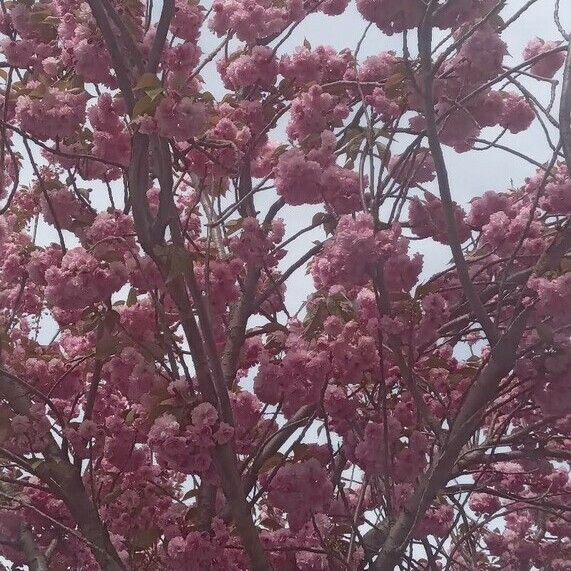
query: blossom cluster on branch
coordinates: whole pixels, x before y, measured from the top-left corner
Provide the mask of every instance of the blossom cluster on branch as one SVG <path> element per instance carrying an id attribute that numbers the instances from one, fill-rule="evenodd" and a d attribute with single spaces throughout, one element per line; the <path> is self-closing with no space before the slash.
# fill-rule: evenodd
<path id="1" fill-rule="evenodd" d="M 33 570 L 351 571 L 356 570 L 570 570 L 571 548 L 569 460 L 571 456 L 571 54 L 557 4 L 554 16 L 561 38 L 530 38 L 522 54 L 512 53 L 505 31 L 547 1 L 446 0 L 356 0 L 365 33 L 358 44 L 342 49 L 305 43 L 288 51 L 286 41 L 307 18 L 334 18 L 348 11 L 349 0 L 216 0 L 206 7 L 197 0 L 5 0 L 0 7 L 0 557 Z M 467 204 L 448 172 L 447 158 L 463 152 L 478 166 L 488 150 L 505 153 L 507 165 L 527 160 L 529 177 L 509 188 L 483 189 Z M 403 49 L 361 57 L 364 36 L 401 36 Z M 434 272 L 418 250 L 437 243 L 453 260 Z M 546 137 L 530 157 L 519 149 L 517 133 L 540 128 Z M 304 268 L 312 285 L 302 307 L 293 307 L 288 294 L 300 287 Z M 208 90 L 214 73 L 224 89 L 220 98 Z M 535 89 L 549 85 L 552 99 L 544 104 Z M 207 54 L 205 35 L 221 43 Z M 293 231 L 296 211 L 308 225 Z"/>

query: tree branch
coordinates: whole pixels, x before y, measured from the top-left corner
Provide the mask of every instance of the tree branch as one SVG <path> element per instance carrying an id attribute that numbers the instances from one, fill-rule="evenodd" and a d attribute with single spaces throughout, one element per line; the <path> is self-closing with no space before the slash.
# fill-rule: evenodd
<path id="1" fill-rule="evenodd" d="M 115 36 L 102 3 L 98 0 L 87 0 L 99 28 L 101 32 L 112 60 L 115 73 L 118 84 L 127 105 L 128 110 L 131 115 L 135 102 L 135 100 L 132 89 L 130 76 L 126 62 L 117 43 Z"/>
<path id="2" fill-rule="evenodd" d="M 568 172 L 571 177 L 571 38 L 567 47 L 567 53 L 565 62 L 560 103 L 559 120 L 559 127 L 562 145 Z"/>
<path id="3" fill-rule="evenodd" d="M 48 561 L 44 553 L 37 546 L 31 531 L 27 524 L 23 524 L 20 531 L 20 543 L 29 565 L 30 571 L 48 571 Z"/>
<path id="4" fill-rule="evenodd" d="M 61 497 L 74 518 L 84 536 L 90 544 L 92 553 L 103 571 L 123 571 L 124 567 L 110 539 L 97 510 L 88 496 L 83 485 L 81 475 L 62 452 L 51 433 L 46 434 L 47 442 L 42 452 L 45 460 L 35 468 L 35 472 L 57 497 Z M 28 415 L 32 404 L 28 395 L 12 380 L 4 374 L 0 374 L 0 394 L 17 414 Z"/>
<path id="5" fill-rule="evenodd" d="M 459 237 L 454 214 L 454 206 L 451 195 L 450 184 L 445 161 L 439 138 L 433 99 L 433 69 L 431 56 L 432 42 L 432 9 L 435 2 L 431 2 L 425 13 L 425 17 L 419 31 L 419 50 L 423 75 L 423 99 L 427 138 L 435 166 L 437 178 L 446 224 L 450 247 L 461 284 L 467 299 L 471 306 L 489 341 L 493 346 L 498 340 L 498 333 L 474 287 L 462 249 Z"/>

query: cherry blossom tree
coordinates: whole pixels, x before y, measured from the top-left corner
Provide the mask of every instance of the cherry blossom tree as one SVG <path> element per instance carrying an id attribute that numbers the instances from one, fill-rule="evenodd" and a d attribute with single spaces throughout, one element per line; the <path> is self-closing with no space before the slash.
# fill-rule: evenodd
<path id="1" fill-rule="evenodd" d="M 342 49 L 288 41 L 308 16 L 326 25 L 351 8 L 346 0 L 167 0 L 0 0 L 0 200 L 0 555 L 16 570 L 250 570 L 259 571 L 450 570 L 569 571 L 571 558 L 570 461 L 571 409 L 571 39 L 557 0 L 356 0 L 365 33 Z M 468 204 L 449 173 L 450 158 L 463 153 L 482 170 L 491 151 L 503 153 L 506 169 L 524 162 L 528 177 L 511 187 L 483 188 Z M 524 52 L 515 53 L 506 40 L 509 30 L 539 5 L 554 15 L 554 37 L 530 37 Z M 360 55 L 365 37 L 380 45 L 389 35 L 398 38 L 399 50 Z M 452 261 L 437 270 L 424 262 L 421 252 L 436 246 Z M 532 152 L 517 145 L 529 128 L 538 128 Z M 309 280 L 312 284 L 301 307 L 291 294 Z"/>

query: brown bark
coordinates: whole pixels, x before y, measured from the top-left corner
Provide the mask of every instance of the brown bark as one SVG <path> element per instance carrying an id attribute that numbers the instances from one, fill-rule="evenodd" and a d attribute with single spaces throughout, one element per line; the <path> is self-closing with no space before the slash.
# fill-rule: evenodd
<path id="1" fill-rule="evenodd" d="M 44 459 L 35 470 L 35 474 L 53 491 L 54 495 L 61 498 L 73 516 L 83 535 L 86 539 L 95 558 L 101 567 L 103 571 L 122 571 L 124 567 L 112 543 L 96 508 L 89 497 L 83 485 L 80 474 L 62 451 L 52 436 L 48 433 L 46 444 L 42 452 Z M 2 374 L 0 378 L 0 396 L 6 399 L 13 411 L 22 415 L 28 414 L 31 404 L 30 398 L 26 388 L 18 384 L 14 379 Z"/>

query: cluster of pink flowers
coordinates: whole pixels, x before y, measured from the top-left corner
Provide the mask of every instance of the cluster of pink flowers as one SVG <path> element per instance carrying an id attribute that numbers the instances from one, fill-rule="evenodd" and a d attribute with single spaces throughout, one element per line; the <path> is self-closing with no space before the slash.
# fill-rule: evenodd
<path id="1" fill-rule="evenodd" d="M 330 360 L 332 369 L 331 374 L 340 384 L 357 383 L 365 372 L 376 371 L 378 366 L 378 357 L 376 351 L 376 346 L 374 338 L 365 334 L 360 330 L 357 322 L 353 320 L 346 323 L 339 317 L 332 315 L 324 322 L 324 331 L 329 337 L 331 355 Z M 336 303 L 335 296 L 332 296 L 332 304 Z"/>
<path id="2" fill-rule="evenodd" d="M 204 18 L 204 7 L 196 3 L 188 2 L 184 0 L 176 0 L 174 12 L 170 28 L 175 36 L 189 42 L 196 43 L 199 38 Z"/>
<path id="3" fill-rule="evenodd" d="M 271 431 L 276 426 L 275 421 L 262 417 L 262 404 L 255 395 L 249 392 L 243 391 L 232 396 L 231 402 L 235 425 L 234 442 L 238 450 L 242 453 L 248 453 L 254 450 L 254 444 L 258 439 Z"/>
<path id="4" fill-rule="evenodd" d="M 443 504 L 429 509 L 421 522 L 416 526 L 414 533 L 416 538 L 422 538 L 430 535 L 437 537 L 446 537 L 448 534 L 454 522 L 454 510 L 452 506 L 448 504 Z"/>
<path id="5" fill-rule="evenodd" d="M 388 465 L 388 460 L 393 456 L 390 447 L 400 435 L 401 427 L 400 423 L 395 419 L 389 419 L 386 426 L 381 423 L 376 423 L 370 422 L 366 425 L 362 441 L 358 443 L 354 451 L 355 458 L 366 474 L 375 475 L 382 475 L 387 473 L 390 469 Z M 388 436 L 389 449 L 385 444 L 385 434 Z"/>
<path id="6" fill-rule="evenodd" d="M 130 137 L 122 120 L 122 115 L 124 111 L 122 100 L 113 99 L 109 94 L 102 94 L 98 99 L 97 103 L 88 109 L 88 118 L 94 129 L 92 155 L 110 162 L 122 165 L 127 165 L 130 153 Z M 108 173 L 108 178 L 117 178 L 122 174 L 118 168 Z"/>
<path id="7" fill-rule="evenodd" d="M 543 277 L 532 277 L 528 282 L 528 286 L 534 293 L 537 297 L 537 301 L 536 306 L 539 316 L 548 317 L 553 317 L 556 322 L 563 323 L 567 317 L 571 312 L 571 305 L 568 298 L 569 287 L 571 286 L 571 275 L 565 272 L 563 275 L 550 279 Z"/>
<path id="8" fill-rule="evenodd" d="M 401 112 L 401 106 L 391 98 L 387 96 L 386 92 L 383 88 L 375 87 L 371 94 L 365 96 L 366 101 L 384 121 L 389 122 L 393 119 L 397 118 Z"/>
<path id="9" fill-rule="evenodd" d="M 571 213 L 571 178 L 569 175 L 567 167 L 562 161 L 551 169 L 550 175 L 544 182 L 545 172 L 539 169 L 535 175 L 527 179 L 524 189 L 532 198 L 539 192 L 540 193 L 539 204 L 542 210 L 551 215 L 563 214 L 567 214 Z"/>
<path id="10" fill-rule="evenodd" d="M 248 217 L 243 220 L 242 225 L 242 231 L 239 236 L 230 238 L 229 242 L 230 248 L 235 255 L 240 259 L 249 264 L 259 267 L 271 267 L 276 265 L 279 260 L 286 252 L 275 247 L 283 240 L 285 232 L 285 227 L 282 219 L 272 221 L 271 229 L 267 230 L 260 225 L 256 218 Z"/>
<path id="11" fill-rule="evenodd" d="M 216 0 L 212 5 L 213 15 L 209 23 L 210 29 L 221 36 L 232 29 L 240 40 L 253 45 L 258 38 L 263 38 L 282 31 L 292 22 L 302 19 L 305 14 L 302 0 L 287 0 L 281 8 L 269 0 Z"/>
<path id="12" fill-rule="evenodd" d="M 502 194 L 492 191 L 488 191 L 471 201 L 471 207 L 466 219 L 467 224 L 479 230 L 484 226 L 490 222 L 491 215 L 497 212 L 504 211 L 508 213 L 514 212 L 512 202 L 507 194 Z"/>
<path id="13" fill-rule="evenodd" d="M 45 279 L 47 284 L 45 290 L 46 301 L 50 304 L 62 319 L 71 319 L 84 309 L 93 304 L 106 301 L 112 294 L 120 289 L 127 281 L 127 272 L 125 266 L 120 262 L 101 262 L 81 246 L 68 251 L 62 258 L 61 265 L 49 267 L 45 272 Z"/>
<path id="14" fill-rule="evenodd" d="M 447 228 L 441 201 L 429 192 L 424 192 L 424 202 L 415 197 L 411 201 L 409 207 L 409 221 L 412 232 L 422 238 L 430 237 L 437 241 L 445 244 L 449 243 Z M 459 206 L 454 203 L 454 219 L 459 241 L 464 243 L 470 236 L 470 230 L 465 221 L 465 211 Z"/>
<path id="15" fill-rule="evenodd" d="M 532 73 L 541 77 L 552 78 L 563 65 L 565 59 L 565 55 L 563 51 L 552 53 L 560 44 L 557 42 L 545 41 L 535 36 L 526 46 L 523 53 L 524 60 L 528 60 L 537 58 L 537 61 L 531 65 L 530 70 Z"/>
<path id="16" fill-rule="evenodd" d="M 307 203 L 314 204 L 322 202 L 320 181 L 322 170 L 318 162 L 306 159 L 305 154 L 300 150 L 294 149 L 285 152 L 280 158 L 275 173 L 275 182 L 278 192 L 286 199 L 289 204 L 296 205 Z"/>
<path id="17" fill-rule="evenodd" d="M 312 265 L 312 274 L 317 288 L 339 285 L 349 287 L 358 286 L 368 282 L 378 265 L 384 265 L 388 286 L 392 289 L 398 290 L 402 289 L 407 290 L 413 286 L 417 279 L 422 266 L 422 257 L 416 254 L 412 258 L 408 254 L 408 240 L 401 235 L 400 227 L 396 226 L 388 230 L 375 231 L 371 215 L 359 214 L 354 218 L 350 216 L 342 216 L 338 223 L 334 238 L 326 243 L 322 254 L 316 257 Z"/>
<path id="18" fill-rule="evenodd" d="M 356 8 L 376 34 L 407 33 L 409 44 L 423 22 L 444 30 L 442 45 L 434 32 L 432 93 L 425 93 L 423 65 L 416 46 L 362 57 L 354 50 L 304 44 L 290 51 L 288 41 L 306 16 L 343 14 L 349 0 L 216 0 L 206 7 L 193 0 L 166 2 L 122 1 L 28 0 L 1 3 L 0 31 L 3 138 L 0 159 L 0 431 L 2 496 L 0 503 L 0 558 L 32 568 L 21 538 L 27 524 L 40 554 L 55 550 L 48 564 L 56 569 L 151 569 L 248 571 L 257 540 L 269 564 L 278 571 L 334 571 L 369 568 L 387 554 L 380 539 L 366 546 L 361 533 L 379 515 L 377 534 L 407 524 L 405 545 L 413 545 L 411 567 L 546 569 L 568 571 L 570 527 L 563 514 L 570 488 L 566 451 L 571 433 L 571 275 L 565 233 L 571 208 L 571 176 L 561 153 L 549 168 L 540 165 L 519 187 L 477 195 L 466 210 L 453 201 L 449 213 L 437 193 L 435 145 L 427 136 L 426 105 L 434 105 L 439 142 L 459 152 L 485 148 L 486 128 L 494 129 L 497 147 L 547 115 L 514 78 L 553 84 L 565 60 L 565 44 L 534 37 L 525 47 L 514 72 L 497 0 L 357 0 Z M 494 349 L 454 264 L 421 281 L 423 258 L 412 245 L 450 244 L 447 217 L 452 216 L 475 290 L 501 338 L 524 318 L 526 325 L 509 367 L 496 366 L 510 353 Z M 298 307 L 292 307 L 298 270 L 306 270 L 315 288 Z M 457 421 L 480 398 L 477 432 L 467 436 Z M 205 26 L 225 40 L 211 52 L 200 39 Z M 433 562 L 415 560 L 422 541 L 437 545 Z M 158 14 L 172 6 L 168 27 Z M 479 387 L 497 369 L 494 383 Z M 101 565 L 102 552 L 116 561 Z M 220 81 L 211 88 L 212 71 Z"/>
<path id="19" fill-rule="evenodd" d="M 275 507 L 287 512 L 289 525 L 295 531 L 310 519 L 312 515 L 326 512 L 332 499 L 333 486 L 321 464 L 315 457 L 306 461 L 295 464 L 287 464 L 279 468 L 269 485 L 269 499 Z"/>
<path id="20" fill-rule="evenodd" d="M 208 290 L 210 305 L 214 314 L 222 316 L 229 305 L 239 297 L 239 288 L 237 280 L 243 268 L 243 262 L 236 258 L 232 258 L 227 264 L 221 261 L 211 260 L 207 268 L 204 264 L 196 268 L 197 277 L 198 277 L 204 290 Z"/>
<path id="21" fill-rule="evenodd" d="M 366 177 L 360 178 L 357 172 L 340 166 L 335 163 L 335 138 L 332 131 L 324 130 L 317 138 L 316 144 L 306 154 L 300 149 L 293 149 L 286 151 L 280 156 L 274 172 L 276 191 L 291 205 L 307 204 L 328 203 L 336 213 L 341 214 L 355 211 L 361 201 L 361 188 L 368 182 Z"/>
<path id="22" fill-rule="evenodd" d="M 496 251 L 501 254 L 512 251 L 522 238 L 523 240 L 520 255 L 529 255 L 536 256 L 540 254 L 542 249 L 541 230 L 541 224 L 538 220 L 534 220 L 534 214 L 531 206 L 526 206 L 512 215 L 503 211 L 500 211 L 492 214 L 488 223 L 482 229 L 482 234 L 483 241 L 491 246 Z"/>
<path id="23" fill-rule="evenodd" d="M 206 130 L 208 118 L 207 109 L 204 103 L 193 100 L 187 97 L 179 98 L 175 96 L 167 96 L 162 99 L 157 108 L 154 117 L 158 133 L 163 136 L 172 137 L 178 141 L 184 141 L 200 135 Z"/>
<path id="24" fill-rule="evenodd" d="M 356 446 L 354 450 L 355 461 L 369 475 L 391 475 L 395 482 L 402 483 L 413 482 L 422 472 L 426 464 L 426 457 L 428 450 L 428 441 L 425 435 L 419 432 L 414 432 L 408 436 L 408 445 L 404 448 L 401 441 L 403 437 L 402 424 L 395 418 L 389 418 L 385 427 L 384 423 L 369 422 L 365 427 L 363 439 Z"/>
<path id="25" fill-rule="evenodd" d="M 104 370 L 113 388 L 126 398 L 134 402 L 144 401 L 143 396 L 152 392 L 154 387 L 164 385 L 160 378 L 142 354 L 133 347 L 125 347 L 108 361 L 104 366 Z M 121 321 L 126 327 L 128 332 L 131 333 L 130 325 L 124 309 L 121 314 Z"/>
<path id="26" fill-rule="evenodd" d="M 414 0 L 358 0 L 357 7 L 364 19 L 374 23 L 384 32 L 388 35 L 401 32 L 408 29 L 418 26 L 422 18 L 422 7 Z"/>
<path id="27" fill-rule="evenodd" d="M 272 49 L 266 46 L 255 46 L 249 53 L 240 55 L 230 60 L 223 59 L 218 61 L 218 70 L 222 77 L 226 87 L 230 89 L 238 89 L 246 87 L 258 87 L 267 89 L 273 85 L 277 77 L 278 63 L 273 53 Z"/>
<path id="28" fill-rule="evenodd" d="M 11 418 L 7 436 L 11 447 L 14 451 L 26 454 L 37 451 L 42 450 L 45 446 L 50 430 L 50 424 L 44 413 L 43 406 L 40 403 L 32 405 L 27 414 L 16 414 Z"/>
<path id="29" fill-rule="evenodd" d="M 230 532 L 226 524 L 219 518 L 214 518 L 212 522 L 212 532 L 208 534 L 197 531 L 191 531 L 185 536 L 177 535 L 169 540 L 167 548 L 168 557 L 165 562 L 174 570 L 179 571 L 189 569 L 189 560 L 192 560 L 193 564 L 197 570 L 202 568 L 238 570 L 236 554 L 230 549 L 225 549 L 230 539 Z M 238 561 L 242 558 L 238 557 Z"/>
<path id="30" fill-rule="evenodd" d="M 41 140 L 46 140 L 58 138 L 64 138 L 74 134 L 85 119 L 85 114 L 87 98 L 85 92 L 76 93 L 53 87 L 47 87 L 41 96 L 30 95 L 19 97 L 16 106 L 16 117 L 21 127 L 35 137 Z"/>
<path id="31" fill-rule="evenodd" d="M 279 63 L 279 73 L 289 82 L 302 86 L 314 82 L 320 84 L 333 82 L 342 80 L 354 67 L 354 59 L 349 49 L 338 52 L 330 46 L 317 46 L 314 50 L 304 45 L 295 49 L 292 54 L 282 56 Z"/>
<path id="32" fill-rule="evenodd" d="M 396 155 L 391 158 L 390 167 L 392 177 L 395 181 L 404 186 L 412 186 L 432 181 L 435 177 L 434 162 L 431 156 L 427 150 L 419 150 L 410 157 L 405 155 Z"/>
<path id="33" fill-rule="evenodd" d="M 293 101 L 287 131 L 288 136 L 292 139 L 297 139 L 301 140 L 313 134 L 319 134 L 325 130 L 341 126 L 349 113 L 349 108 L 336 97 L 326 92 L 319 85 L 312 85 L 308 91 L 303 93 Z"/>
<path id="34" fill-rule="evenodd" d="M 354 422 L 354 417 L 357 409 L 357 405 L 355 401 L 347 395 L 347 389 L 333 385 L 328 385 L 324 397 L 324 408 L 327 414 L 333 430 L 341 434 L 347 433 Z"/>
<path id="35" fill-rule="evenodd" d="M 86 241 L 91 247 L 93 252 L 100 257 L 105 258 L 106 251 L 112 249 L 115 254 L 118 253 L 125 255 L 129 254 L 134 255 L 138 250 L 135 239 L 135 231 L 133 221 L 129 215 L 117 210 L 109 209 L 108 211 L 99 213 L 93 220 L 89 227 L 84 232 Z"/>
<path id="36" fill-rule="evenodd" d="M 535 113 L 529 103 L 523 95 L 519 95 L 506 91 L 503 103 L 503 111 L 498 123 L 501 127 L 515 134 L 525 130 L 529 127 L 535 118 Z"/>
<path id="37" fill-rule="evenodd" d="M 42 288 L 35 282 L 30 280 L 30 287 L 22 289 L 22 285 L 26 280 L 26 265 L 30 260 L 33 245 L 29 239 L 21 235 L 20 239 L 13 239 L 3 243 L 3 257 L 0 263 L 0 283 L 2 287 L 0 293 L 0 302 L 3 307 L 10 308 L 19 302 L 21 313 L 33 315 L 38 311 L 42 304 Z M 58 259 L 57 254 L 52 257 L 46 255 L 44 262 L 50 262 Z"/>
<path id="38" fill-rule="evenodd" d="M 507 46 L 493 26 L 485 24 L 481 26 L 463 42 L 455 59 L 450 62 L 448 66 L 460 65 L 461 72 L 473 83 L 490 79 L 501 73 L 503 60 L 507 53 Z M 458 37 L 467 30 L 468 26 L 464 26 L 455 31 L 455 36 Z"/>
<path id="39" fill-rule="evenodd" d="M 205 477 L 212 477 L 212 461 L 210 451 L 215 446 L 227 443 L 233 436 L 233 429 L 228 425 L 219 421 L 218 414 L 215 408 L 209 403 L 201 403 L 191 410 L 191 422 L 184 426 L 171 414 L 164 414 L 155 420 L 148 433 L 148 444 L 157 455 L 157 459 L 160 465 L 166 468 L 187 474 L 199 474 Z"/>
<path id="40" fill-rule="evenodd" d="M 324 387 L 328 372 L 328 352 L 321 350 L 311 350 L 301 336 L 302 330 L 289 335 L 287 339 L 287 354 L 281 359 L 276 359 L 268 352 L 261 352 L 259 369 L 254 381 L 254 390 L 259 399 L 265 403 L 276 404 L 283 400 L 284 406 L 284 413 L 288 416 L 292 414 L 302 406 L 308 404 L 313 404 L 317 402 Z M 301 329 L 298 323 L 297 328 Z"/>
<path id="41" fill-rule="evenodd" d="M 399 71 L 399 65 L 401 61 L 397 57 L 394 52 L 389 51 L 387 52 L 382 52 L 377 55 L 367 57 L 359 67 L 358 72 L 358 77 L 361 82 L 385 82 Z"/>
<path id="42" fill-rule="evenodd" d="M 114 80 L 110 71 L 111 59 L 107 51 L 102 37 L 98 34 L 94 19 L 87 4 L 71 4 L 67 2 L 58 2 L 56 10 L 59 18 L 58 33 L 64 46 L 61 55 L 61 62 L 65 65 L 71 65 L 84 80 L 100 83 L 110 86 L 114 86 Z"/>

